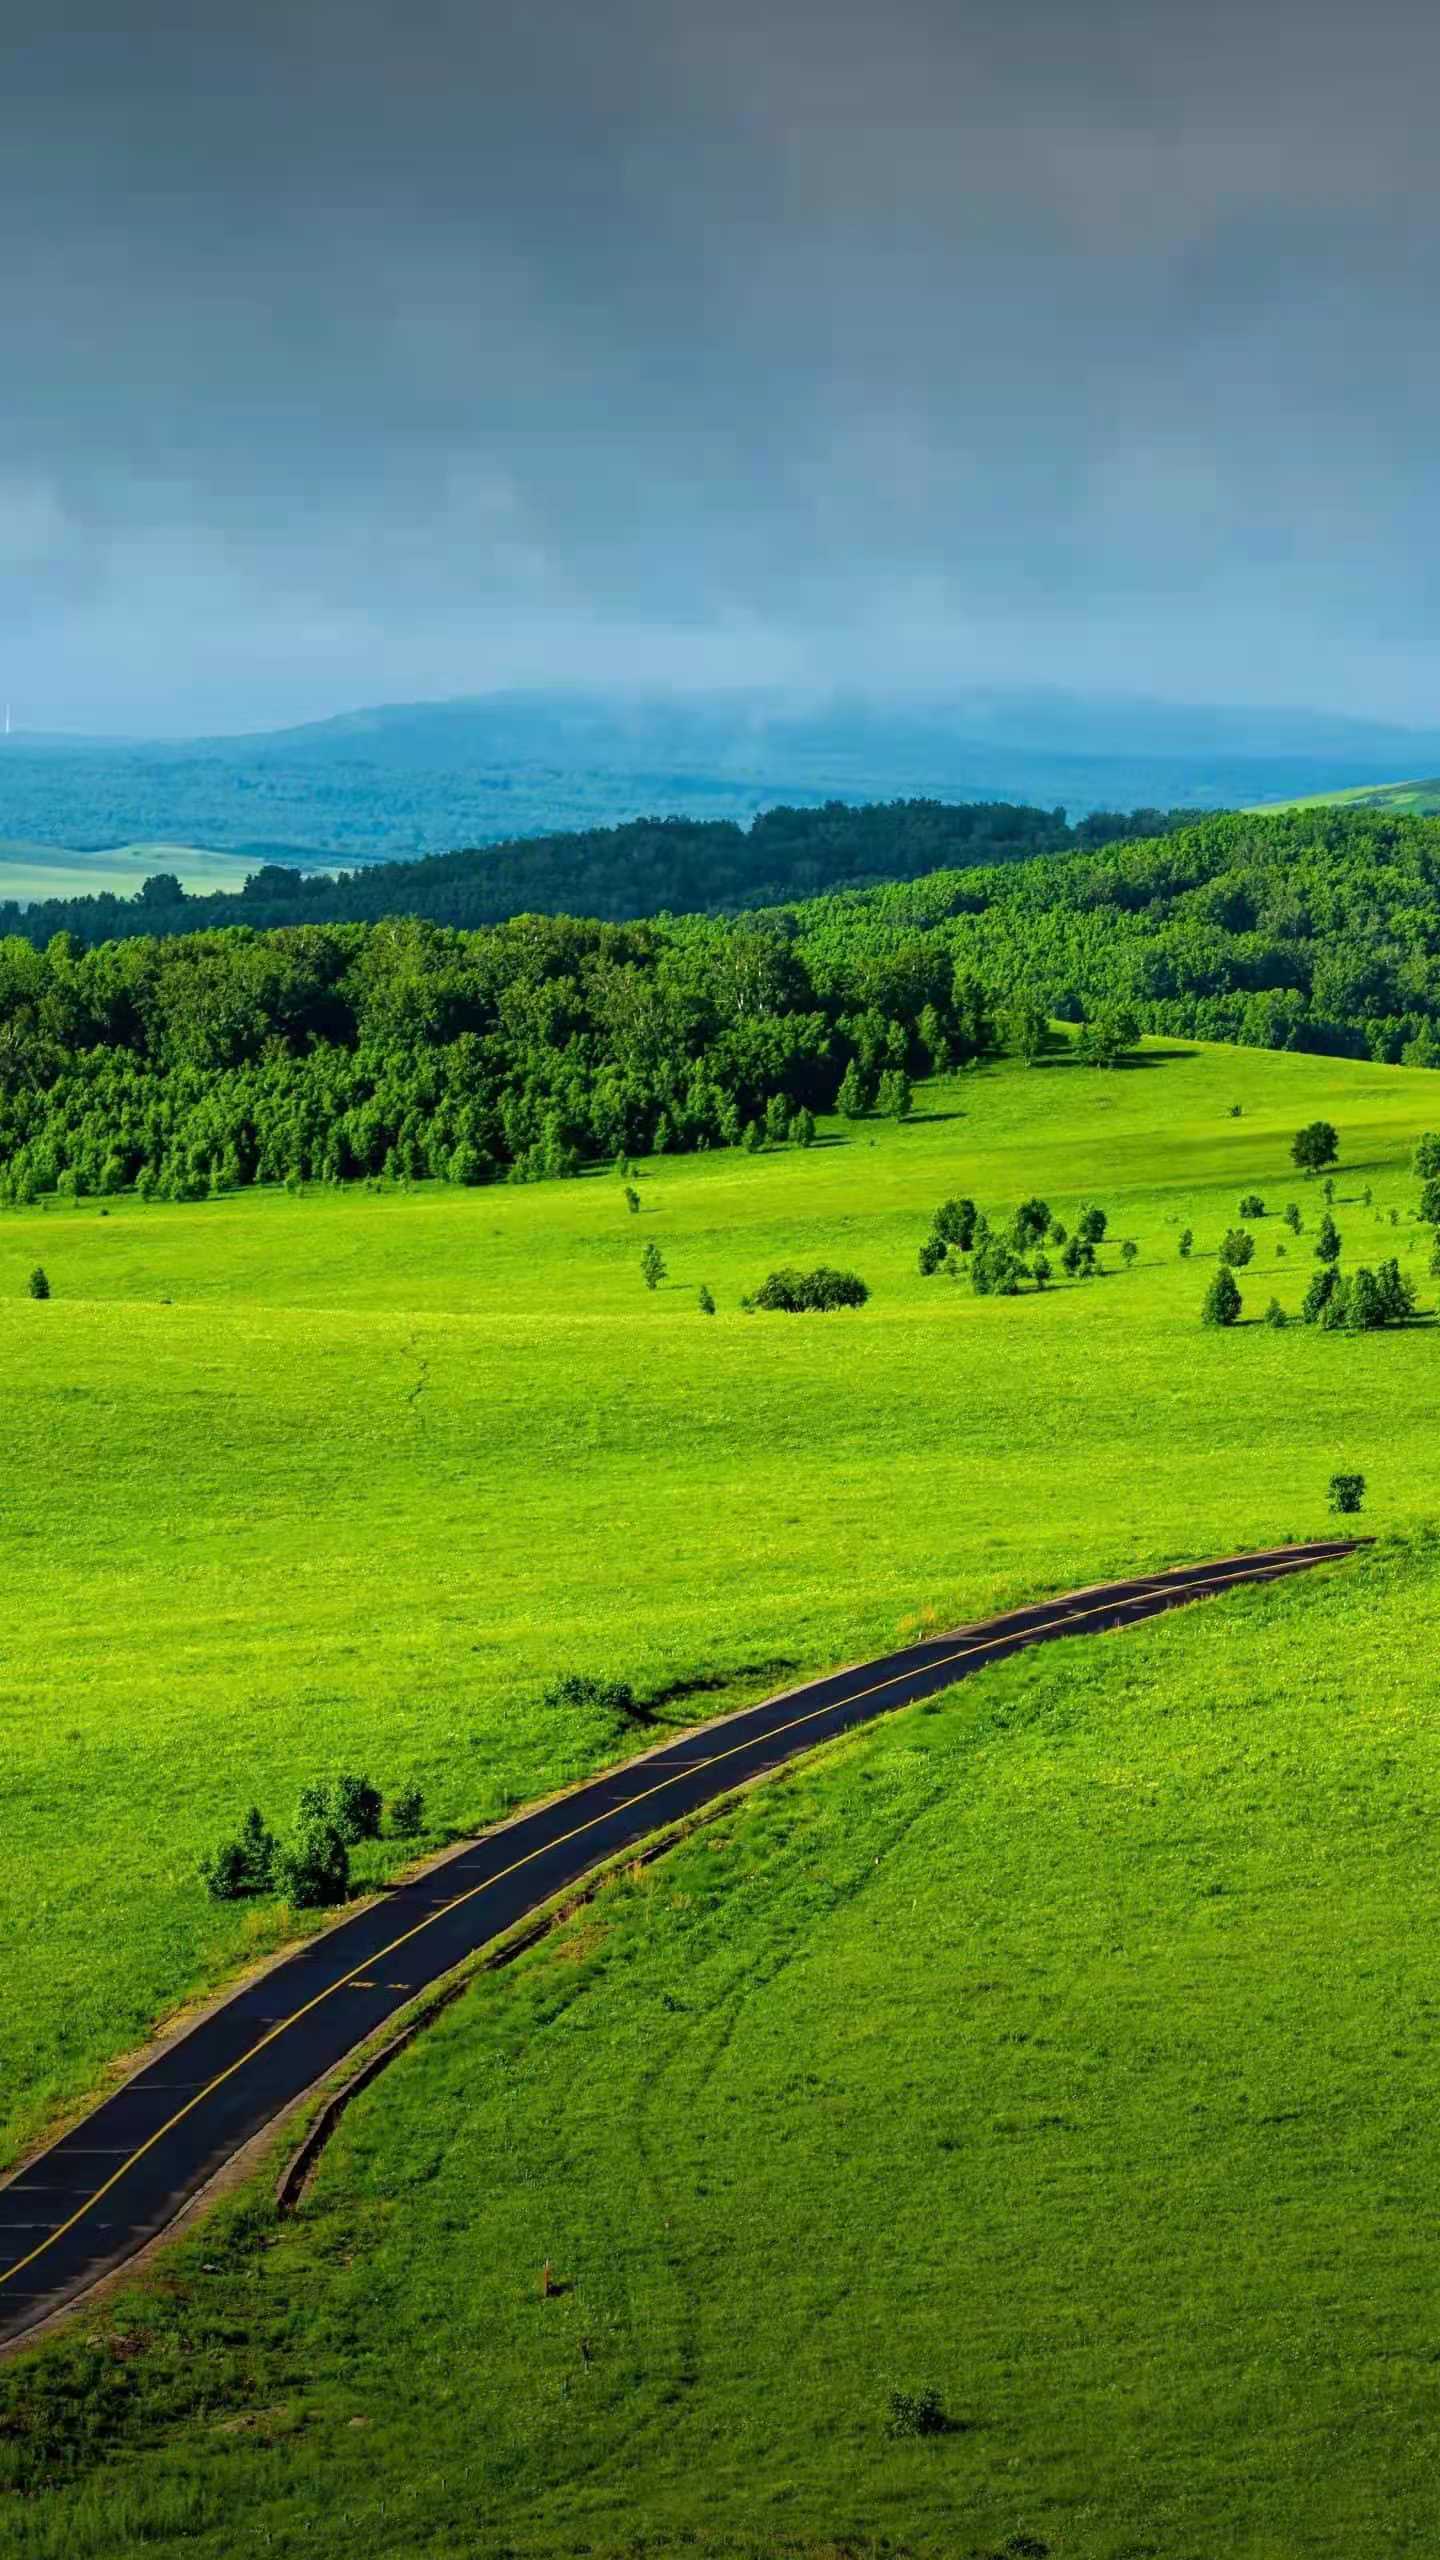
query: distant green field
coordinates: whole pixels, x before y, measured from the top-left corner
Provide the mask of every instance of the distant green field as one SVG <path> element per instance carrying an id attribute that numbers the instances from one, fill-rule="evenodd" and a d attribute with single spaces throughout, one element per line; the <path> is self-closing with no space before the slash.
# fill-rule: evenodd
<path id="1" fill-rule="evenodd" d="M 776 1789 L 497 1988 L 489 1984 L 349 2118 L 310 2217 L 282 2242 L 242 2211 L 123 2316 L 152 2350 L 91 2368 L 69 2347 L 53 2369 L 119 2467 L 53 2504 L 0 2506 L 0 2549 L 598 2553 L 989 2553 L 1028 2533 L 1065 2560 L 1352 2552 L 1364 2497 L 1381 2500 L 1380 2550 L 1414 2550 L 1435 2460 L 1424 2235 L 1437 2110 L 1424 2013 L 1440 1790 L 1426 1689 L 1440 1578 L 1426 1550 L 1013 1668 Z M 556 1671 L 603 1669 L 682 1720 L 989 1607 L 1106 1574 L 1322 1530 L 1331 1468 L 1364 1469 L 1374 1529 L 1419 1532 L 1440 1510 L 1432 1325 L 1359 1339 L 1197 1322 L 1217 1240 L 1252 1187 L 1266 1200 L 1245 1307 L 1298 1306 L 1318 1193 L 1288 1168 L 1292 1129 L 1323 1112 L 1342 1132 L 1336 1211 L 1350 1265 L 1397 1249 L 1433 1307 L 1408 1153 L 1440 1108 L 1432 1076 L 1341 1061 L 1153 1043 L 1131 1071 L 991 1065 L 922 1090 L 914 1123 L 831 1128 L 818 1148 L 653 1161 L 633 1217 L 612 1175 L 527 1187 L 49 1206 L 0 1218 L 0 1335 L 7 1385 L 0 2080 L 8 2158 L 177 2002 L 277 1936 L 283 1914 L 236 1917 L 203 1899 L 195 1852 L 254 1797 L 283 1822 L 302 1779 L 341 1764 L 424 1785 L 437 1834 L 477 1824 L 612 1754 L 611 1732 L 540 1704 Z M 1111 1214 L 1104 1279 L 997 1302 L 915 1268 L 930 1212 L 950 1192 L 1003 1214 L 1037 1190 L 1068 1223 L 1087 1196 Z M 778 1262 L 854 1266 L 874 1293 L 857 1315 L 745 1316 L 737 1300 Z M 885 2391 L 934 2380 L 961 2431 L 924 2444 L 886 2442 Z M 547 2254 L 576 2286 L 542 2313 L 534 2278 Z M 653 1296 L 638 1273 L 649 1240 L 669 1265 Z"/>
<path id="2" fill-rule="evenodd" d="M 81 853 L 59 847 L 0 838 L 0 897 L 25 902 L 49 898 L 100 894 L 133 895 L 149 875 L 162 872 L 174 873 L 188 892 L 238 889 L 258 858 L 160 842 L 128 844 L 94 853 Z"/>
<path id="3" fill-rule="evenodd" d="M 1402 814 L 1425 815 L 1440 812 L 1440 778 L 1386 785 L 1354 787 L 1285 801 L 1254 804 L 1257 809 L 1324 807 L 1388 809 Z"/>

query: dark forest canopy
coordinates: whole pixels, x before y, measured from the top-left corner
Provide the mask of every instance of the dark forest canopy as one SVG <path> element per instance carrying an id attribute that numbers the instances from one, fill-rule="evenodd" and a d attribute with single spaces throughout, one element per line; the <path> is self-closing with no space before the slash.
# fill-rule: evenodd
<path id="1" fill-rule="evenodd" d="M 1089 1054 L 1111 1057 L 1138 1024 L 1160 1032 L 1433 1065 L 1440 1062 L 1440 822 L 1322 809 L 1212 819 L 1164 837 L 1078 855 L 960 870 L 728 920 L 691 916 L 620 925 L 532 915 L 469 933 L 414 920 L 128 939 L 91 950 L 61 934 L 42 952 L 20 937 L 0 942 L 0 1181 L 12 1200 L 54 1188 L 105 1193 L 133 1184 L 183 1199 L 255 1181 L 441 1176 L 469 1182 L 563 1173 L 614 1155 L 733 1144 L 750 1128 L 779 1135 L 796 1113 L 869 1106 L 884 1089 L 1013 1043 L 1032 1050 L 1044 1014 L 1096 1025 Z"/>
<path id="2" fill-rule="evenodd" d="M 21 904 L 0 899 L 0 934 L 20 934 L 41 947 L 62 930 L 89 944 L 136 935 L 168 935 L 243 923 L 259 928 L 305 923 L 371 922 L 402 914 L 469 929 L 522 913 L 581 913 L 614 922 L 667 912 L 732 913 L 951 867 L 1021 859 L 1038 853 L 1089 848 L 1181 824 L 1185 813 L 1095 813 L 1070 826 L 1062 810 L 997 803 L 956 804 L 914 798 L 856 807 L 837 801 L 814 808 L 780 806 L 758 813 L 747 828 L 728 820 L 644 819 L 613 827 L 535 837 L 415 860 L 380 863 L 330 877 L 265 863 L 236 891 L 185 895 L 173 874 L 156 873 L 130 898 L 104 893 Z"/>

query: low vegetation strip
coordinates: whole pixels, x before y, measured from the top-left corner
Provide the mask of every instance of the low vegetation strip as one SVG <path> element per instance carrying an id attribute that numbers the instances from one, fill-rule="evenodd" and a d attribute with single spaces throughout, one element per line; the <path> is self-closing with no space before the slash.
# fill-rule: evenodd
<path id="1" fill-rule="evenodd" d="M 1048 1639 L 1099 1632 L 1242 1583 L 1281 1577 L 1352 1553 L 1354 1541 L 1332 1540 L 1133 1579 L 1016 1612 L 779 1695 L 597 1779 L 495 1833 L 363 1911 L 236 1995 L 0 2191 L 0 2229 L 12 2251 L 0 2274 L 0 2338 L 20 2336 L 158 2235 L 236 2150 L 431 1982 L 594 1868 L 784 1761 L 885 1711 L 936 1694 L 975 1669 Z"/>

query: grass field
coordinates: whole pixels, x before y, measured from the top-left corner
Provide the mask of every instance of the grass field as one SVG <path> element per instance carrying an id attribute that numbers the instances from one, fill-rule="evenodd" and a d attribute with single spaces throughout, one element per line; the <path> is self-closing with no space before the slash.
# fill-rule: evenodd
<path id="1" fill-rule="evenodd" d="M 1432 1949 L 1440 1922 L 1440 1740 L 1429 1673 L 1440 1631 L 1440 1547 L 1421 1537 L 1328 1573 L 1005 1665 L 748 1797 L 656 1867 L 618 1882 L 543 1947 L 453 2009 L 346 2118 L 298 2221 L 232 2203 L 100 2328 L 0 2380 L 0 2482 L 69 2454 L 73 2487 L 0 2501 L 0 2548 L 30 2560 L 131 2552 L 440 2555 L 924 2556 L 1052 2554 L 1055 2560 L 1334 2560 L 1434 2552 L 1440 2519 L 1432 2205 L 1440 2158 Z M 890 2391 L 937 2391 L 948 2429 L 917 2441 L 887 2434 Z"/>
<path id="2" fill-rule="evenodd" d="M 1426 1548 L 1007 1671 L 777 1790 L 459 2012 L 354 2114 L 324 2173 L 321 2210 L 281 2241 L 242 2211 L 143 2315 L 144 2354 L 41 2361 L 120 2467 L 60 2500 L 0 2507 L 0 2547 L 54 2552 L 162 2544 L 340 2550 L 342 2514 L 388 2495 L 387 2551 L 988 2552 L 1029 2533 L 1072 2560 L 1349 2551 L 1363 2494 L 1386 2499 L 1385 2552 L 1426 2509 L 1435 2401 L 1418 2242 L 1434 2112 L 1424 2008 L 1437 1795 L 1423 1684 L 1438 1578 Z M 161 2018 L 279 1936 L 286 1915 L 212 1907 L 194 1880 L 195 1853 L 254 1797 L 283 1822 L 303 1778 L 342 1765 L 425 1786 L 436 1837 L 474 1825 L 614 1754 L 612 1730 L 541 1706 L 556 1671 L 600 1668 L 685 1721 L 906 1633 L 1096 1576 L 1322 1530 L 1331 1467 L 1365 1470 L 1372 1528 L 1419 1533 L 1440 1508 L 1432 1326 L 1359 1339 L 1197 1323 L 1215 1244 L 1251 1187 L 1267 1200 L 1245 1301 L 1297 1305 L 1312 1263 L 1277 1211 L 1322 1202 L 1287 1166 L 1290 1132 L 1323 1112 L 1342 1132 L 1336 1209 L 1349 1265 L 1399 1248 L 1432 1305 L 1407 1158 L 1440 1093 L 1422 1072 L 1171 1044 L 1126 1073 L 992 1065 L 922 1092 L 915 1123 L 832 1130 L 815 1150 L 656 1161 L 631 1217 L 612 1175 L 530 1188 L 53 1206 L 0 1219 L 0 1340 L 10 1383 L 0 1744 L 5 1774 L 0 2085 L 9 2158 Z M 935 1203 L 964 1191 L 998 1214 L 1037 1190 L 1068 1223 L 1085 1196 L 1111 1213 L 1105 1279 L 997 1302 L 915 1269 Z M 807 1320 L 743 1315 L 737 1300 L 778 1262 L 825 1259 L 859 1268 L 874 1294 L 859 1314 Z M 940 2386 L 960 2432 L 904 2446 L 882 2436 L 888 2383 Z M 541 2318 L 533 2275 L 546 2254 L 576 2282 Z M 648 1294 L 638 1254 L 655 1240 L 669 1278 Z M 38 1260 L 55 1296 L 23 1295 Z"/>
<path id="3" fill-rule="evenodd" d="M 1431 1328 L 1355 1340 L 1253 1326 L 1215 1337 L 1196 1321 L 1212 1247 L 1252 1183 L 1274 1208 L 1299 1195 L 1313 1227 L 1320 1199 L 1285 1168 L 1295 1122 L 1324 1110 L 1343 1133 L 1338 1215 L 1352 1256 L 1398 1240 L 1377 1218 L 1415 1198 L 1407 1153 L 1440 1101 L 1424 1073 L 1201 1049 L 1126 1072 L 991 1067 L 927 1094 L 916 1125 L 867 1127 L 813 1151 L 661 1160 L 644 1169 L 632 1217 L 613 1178 L 471 1192 L 240 1195 L 212 1205 L 84 1204 L 0 1220 L 0 1346 L 12 1386 L 0 1702 L 8 1806 L 0 1933 L 10 1952 L 0 2027 L 0 2124 L 8 2157 L 181 1999 L 275 1938 L 282 1914 L 211 1907 L 194 1879 L 195 1854 L 254 1797 L 283 1821 L 305 1776 L 341 1764 L 424 1786 L 437 1834 L 476 1825 L 614 1753 L 611 1730 L 540 1707 L 556 1671 L 601 1667 L 683 1719 L 885 1645 L 925 1618 L 942 1624 L 1079 1580 L 1321 1528 L 1331 1466 L 1365 1470 L 1377 1527 L 1404 1526 L 1440 1506 Z M 999 1210 L 1038 1188 L 1064 1216 L 1088 1193 L 1141 1248 L 1134 1270 L 1005 1302 L 915 1272 L 915 1250 L 937 1200 L 961 1189 Z M 737 1299 L 777 1262 L 853 1262 L 874 1292 L 859 1314 L 804 1320 L 742 1315 Z M 1310 1257 L 1271 1215 L 1245 1282 L 1250 1311 L 1301 1297 Z M 657 1240 L 670 1277 L 652 1296 L 639 1281 L 640 1242 Z M 33 1304 L 23 1282 L 41 1260 L 56 1294 Z M 1203 1252 L 1177 1260 L 1182 1220 Z"/>
<path id="4" fill-rule="evenodd" d="M 1407 815 L 1428 815 L 1440 812 L 1440 778 L 1378 785 L 1357 786 L 1280 802 L 1267 802 L 1255 804 L 1260 809 L 1324 807 L 1384 809 Z"/>
<path id="5" fill-rule="evenodd" d="M 248 871 L 256 867 L 255 858 L 162 842 L 126 844 L 95 852 L 76 852 L 71 848 L 0 838 L 0 897 L 24 902 L 108 893 L 131 897 L 151 874 L 172 872 L 187 891 L 239 890 Z"/>

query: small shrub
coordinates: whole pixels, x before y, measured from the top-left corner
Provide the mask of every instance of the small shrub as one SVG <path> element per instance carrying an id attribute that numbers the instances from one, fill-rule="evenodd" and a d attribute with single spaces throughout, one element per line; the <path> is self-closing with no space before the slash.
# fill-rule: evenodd
<path id="1" fill-rule="evenodd" d="M 1258 1195 L 1252 1192 L 1244 1196 L 1239 1205 L 1239 1214 L 1242 1219 L 1261 1219 L 1265 1214 L 1264 1203 Z"/>
<path id="2" fill-rule="evenodd" d="M 1192 1253 L 1194 1240 L 1192 1230 L 1187 1226 L 1181 1232 L 1178 1239 L 1177 1246 L 1179 1257 L 1183 1259 L 1188 1259 Z"/>
<path id="3" fill-rule="evenodd" d="M 660 1249 L 653 1242 L 646 1245 L 641 1256 L 641 1273 L 647 1290 L 655 1292 L 666 1275 L 666 1265 Z"/>
<path id="4" fill-rule="evenodd" d="M 30 1275 L 28 1283 L 28 1295 L 35 1300 L 48 1300 L 51 1295 L 51 1288 L 44 1268 L 37 1265 Z"/>
<path id="5" fill-rule="evenodd" d="M 933 1276 L 946 1259 L 947 1249 L 943 1242 L 932 1235 L 921 1243 L 917 1256 L 917 1266 L 921 1276 Z"/>
<path id="6" fill-rule="evenodd" d="M 1302 1231 L 1303 1221 L 1299 1206 L 1295 1203 L 1288 1203 L 1283 1213 L 1284 1222 L 1293 1234 L 1297 1235 Z"/>
<path id="7" fill-rule="evenodd" d="M 1245 1267 L 1254 1256 L 1254 1240 L 1245 1228 L 1233 1228 L 1226 1233 L 1220 1245 L 1218 1257 L 1221 1263 L 1234 1268 Z"/>
<path id="8" fill-rule="evenodd" d="M 648 1713 L 636 1700 L 630 1683 L 580 1674 L 567 1674 L 552 1682 L 543 1693 L 542 1704 L 548 1708 L 575 1711 L 597 1710 L 629 1722 L 649 1722 Z"/>
<path id="9" fill-rule="evenodd" d="M 364 1775 L 342 1774 L 335 1779 L 330 1790 L 328 1816 L 347 1845 L 355 1845 L 363 1840 L 379 1837 L 383 1807 L 380 1791 Z"/>
<path id="10" fill-rule="evenodd" d="M 1076 1231 L 1083 1242 L 1098 1246 L 1105 1238 L 1108 1224 L 1107 1213 L 1101 1208 L 1093 1206 L 1083 1209 Z"/>
<path id="11" fill-rule="evenodd" d="M 273 1881 L 276 1855 L 275 1841 L 258 1808 L 251 1808 L 238 1835 L 220 1844 L 214 1852 L 200 1860 L 200 1874 L 212 1898 L 218 1901 L 233 1901 L 270 1890 Z"/>
<path id="12" fill-rule="evenodd" d="M 349 1851 L 334 1823 L 321 1819 L 302 1822 L 294 1841 L 279 1852 L 276 1862 L 276 1884 L 296 1909 L 328 1907 L 344 1901 L 349 1886 Z"/>
<path id="13" fill-rule="evenodd" d="M 1314 1250 L 1316 1259 L 1323 1263 L 1332 1265 L 1339 1261 L 1342 1241 L 1333 1219 L 1327 1211 L 1321 1221 Z"/>
<path id="14" fill-rule="evenodd" d="M 413 1837 L 424 1831 L 425 1807 L 423 1794 L 418 1785 L 410 1784 L 397 1792 L 390 1804 L 390 1827 L 394 1836 L 405 1838 Z"/>
<path id="15" fill-rule="evenodd" d="M 1052 1266 L 1047 1256 L 1042 1252 L 1036 1254 L 1031 1266 L 1031 1272 L 1037 1291 L 1043 1291 L 1052 1276 Z"/>
<path id="16" fill-rule="evenodd" d="M 1362 1473 L 1336 1472 L 1330 1477 L 1328 1491 L 1328 1507 L 1333 1514 L 1351 1516 L 1361 1511 L 1366 1491 L 1366 1479 Z"/>
<path id="17" fill-rule="evenodd" d="M 890 2391 L 886 2431 L 891 2438 L 931 2437 L 946 2432 L 946 2420 L 940 2394 L 932 2385 L 913 2393 L 898 2389 Z"/>
<path id="18" fill-rule="evenodd" d="M 788 1131 L 790 1142 L 799 1149 L 807 1149 L 814 1144 L 816 1133 L 815 1117 L 808 1107 L 801 1106 L 790 1119 Z"/>
<path id="19" fill-rule="evenodd" d="M 641 1207 L 640 1195 L 633 1185 L 626 1183 L 623 1194 L 626 1206 L 630 1214 L 638 1214 Z"/>
<path id="20" fill-rule="evenodd" d="M 1121 1247 L 1121 1261 L 1127 1269 L 1134 1264 L 1138 1254 L 1138 1246 L 1133 1239 L 1125 1239 Z"/>
<path id="21" fill-rule="evenodd" d="M 1264 1323 L 1273 1329 L 1284 1329 L 1288 1321 L 1285 1312 L 1278 1299 L 1272 1295 L 1265 1312 Z"/>
<path id="22" fill-rule="evenodd" d="M 697 1303 L 700 1311 L 711 1317 L 716 1313 L 716 1303 L 708 1286 L 702 1283 L 697 1293 Z"/>
<path id="23" fill-rule="evenodd" d="M 752 1304 L 758 1309 L 793 1313 L 823 1311 L 862 1306 L 870 1296 L 866 1284 L 854 1273 L 821 1266 L 807 1273 L 786 1267 L 771 1273 L 754 1295 Z"/>

